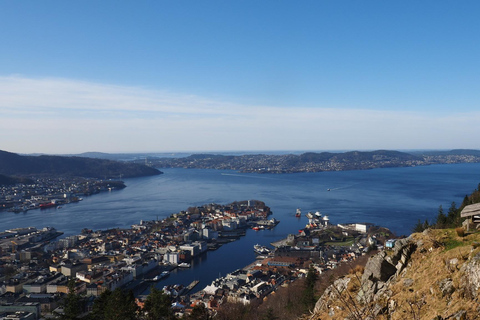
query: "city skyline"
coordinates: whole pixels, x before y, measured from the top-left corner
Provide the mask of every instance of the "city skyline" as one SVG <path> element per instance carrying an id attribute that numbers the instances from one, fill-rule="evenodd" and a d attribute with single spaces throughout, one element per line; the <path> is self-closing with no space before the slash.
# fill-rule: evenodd
<path id="1" fill-rule="evenodd" d="M 4 2 L 0 3 L 0 36 L 2 40 L 0 82 L 0 150 L 21 153 L 144 152 L 294 150 L 452 149 L 457 148 L 480 149 L 475 137 L 480 135 L 479 122 L 480 45 L 475 40 L 480 24 L 477 18 L 480 5 L 472 0 L 459 3 L 439 1 L 389 3 L 381 2 L 326 2 L 308 1 L 296 3 L 286 1 L 198 2 L 191 1 L 179 2 L 147 1 L 139 3 L 110 1 L 72 3 L 57 1 L 41 2 Z"/>

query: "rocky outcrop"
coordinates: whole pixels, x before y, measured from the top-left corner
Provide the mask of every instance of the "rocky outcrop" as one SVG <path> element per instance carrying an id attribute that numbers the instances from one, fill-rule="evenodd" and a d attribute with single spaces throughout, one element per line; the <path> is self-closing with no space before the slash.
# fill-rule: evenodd
<path id="1" fill-rule="evenodd" d="M 359 287 L 358 294 L 352 298 L 348 292 L 348 287 L 353 278 L 347 277 L 338 279 L 330 286 L 325 291 L 321 297 L 317 302 L 314 310 L 316 314 L 322 310 L 328 310 L 329 314 L 336 311 L 331 307 L 333 301 L 342 299 L 342 293 L 347 292 L 347 297 L 345 303 L 355 305 L 350 310 L 353 314 L 349 315 L 355 319 L 363 319 L 367 317 L 374 317 L 379 313 L 383 312 L 385 308 L 390 308 L 379 301 L 387 301 L 392 292 L 389 289 L 390 282 L 396 278 L 408 264 L 411 254 L 416 250 L 416 245 L 414 241 L 409 238 L 397 240 L 393 252 L 382 251 L 370 258 L 367 263 L 363 275 L 355 281 Z M 414 281 L 410 279 L 405 279 L 405 286 L 411 286 Z M 363 306 L 371 302 L 375 302 L 367 309 Z"/>
<path id="2" fill-rule="evenodd" d="M 455 288 L 453 282 L 451 278 L 447 278 L 442 280 L 437 284 L 442 294 L 442 297 L 450 297 L 455 290 Z"/>
<path id="3" fill-rule="evenodd" d="M 365 267 L 364 273 L 362 277 L 362 283 L 369 281 L 377 282 L 380 281 L 384 282 L 388 280 L 391 276 L 395 274 L 397 270 L 395 266 L 390 262 L 388 261 L 386 252 L 383 251 L 369 259 Z"/>
<path id="4" fill-rule="evenodd" d="M 393 250 L 378 253 L 370 258 L 364 268 L 363 274 L 358 273 L 346 275 L 327 290 L 316 305 L 316 314 L 309 318 L 314 320 L 325 319 L 364 320 L 368 319 L 395 320 L 411 319 L 434 320 L 460 320 L 477 319 L 480 311 L 480 232 L 471 232 L 465 237 L 459 236 L 455 229 L 430 229 L 420 233 L 415 233 L 411 237 L 397 241 Z M 342 293 L 340 288 L 345 288 Z M 347 282 L 345 286 L 340 285 Z"/>
<path id="5" fill-rule="evenodd" d="M 480 252 L 474 256 L 466 263 L 463 265 L 462 270 L 464 273 L 463 283 L 463 287 L 467 289 L 472 296 L 477 297 L 480 292 Z"/>
<path id="6" fill-rule="evenodd" d="M 406 238 L 397 241 L 394 248 L 393 254 L 390 256 L 384 251 L 381 252 L 369 259 L 365 267 L 365 270 L 361 280 L 360 290 L 357 296 L 358 301 L 364 303 L 368 303 L 379 299 L 386 296 L 388 297 L 389 293 L 387 289 L 390 281 L 398 276 L 403 271 L 416 247 L 416 245 L 410 238 Z"/>
<path id="7" fill-rule="evenodd" d="M 325 308 L 328 308 L 330 302 L 339 298 L 342 293 L 346 290 L 351 279 L 346 277 L 338 279 L 331 285 L 325 290 L 321 297 L 317 302 L 314 309 L 315 313 Z"/>

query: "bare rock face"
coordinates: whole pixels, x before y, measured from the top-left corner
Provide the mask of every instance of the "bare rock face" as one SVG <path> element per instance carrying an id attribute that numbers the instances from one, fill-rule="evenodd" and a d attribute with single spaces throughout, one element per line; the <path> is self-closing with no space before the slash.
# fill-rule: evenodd
<path id="1" fill-rule="evenodd" d="M 390 258 L 385 251 L 383 251 L 370 258 L 366 264 L 364 274 L 362 275 L 361 286 L 357 298 L 357 300 L 363 303 L 367 303 L 378 299 L 380 295 L 388 295 L 388 289 L 389 281 L 399 275 L 408 263 L 412 253 L 414 252 L 417 246 L 410 238 L 406 238 L 397 241 L 395 245 L 393 254 Z"/>
<path id="2" fill-rule="evenodd" d="M 372 281 L 380 281 L 384 282 L 388 280 L 391 276 L 395 274 L 397 270 L 395 266 L 386 259 L 387 255 L 385 251 L 383 251 L 370 258 L 366 264 L 364 273 L 362 276 L 362 282 L 369 280 Z"/>
<path id="3" fill-rule="evenodd" d="M 396 267 L 388 261 L 386 252 L 382 251 L 369 259 L 366 265 L 361 281 L 361 286 L 357 298 L 357 300 L 363 303 L 366 303 L 374 300 L 375 296 L 381 289 L 385 288 L 385 284 L 397 271 Z"/>
<path id="4" fill-rule="evenodd" d="M 408 265 L 411 255 L 416 249 L 417 245 L 410 238 L 398 240 L 394 248 L 393 254 L 389 257 L 385 251 L 380 252 L 369 259 L 367 263 L 363 274 L 360 280 L 360 287 L 356 298 L 359 303 L 363 304 L 378 301 L 387 301 L 393 294 L 389 287 L 391 281 L 397 277 L 404 268 Z M 346 290 L 351 278 L 345 277 L 337 280 L 327 288 L 316 304 L 314 312 L 318 313 L 322 310 L 329 310 L 332 301 L 341 299 L 340 294 Z M 386 308 L 396 309 L 395 302 L 390 303 L 392 304 L 385 307 L 378 304 L 374 304 L 375 308 L 372 310 L 367 310 L 359 305 L 354 313 L 359 313 L 353 318 L 357 319 L 359 314 L 363 315 L 362 319 L 366 319 L 369 317 L 373 319 Z M 413 284 L 413 280 L 407 279 L 404 285 L 409 286 Z"/>
<path id="5" fill-rule="evenodd" d="M 348 283 L 350 282 L 350 278 L 339 278 L 331 285 L 325 290 L 321 297 L 317 302 L 314 309 L 314 312 L 317 313 L 325 307 L 328 307 L 329 301 L 337 299 L 342 292 L 347 289 Z"/>
<path id="6" fill-rule="evenodd" d="M 471 291 L 472 296 L 476 296 L 479 294 L 480 286 L 480 254 L 477 254 L 468 262 L 462 268 L 465 274 L 464 279 L 464 287 Z"/>
<path id="7" fill-rule="evenodd" d="M 394 251 L 393 255 L 391 259 L 391 263 L 395 266 L 397 270 L 396 272 L 397 276 L 404 268 L 410 259 L 412 253 L 416 250 L 417 246 L 410 238 L 403 238 L 405 239 L 398 240 L 395 244 Z"/>

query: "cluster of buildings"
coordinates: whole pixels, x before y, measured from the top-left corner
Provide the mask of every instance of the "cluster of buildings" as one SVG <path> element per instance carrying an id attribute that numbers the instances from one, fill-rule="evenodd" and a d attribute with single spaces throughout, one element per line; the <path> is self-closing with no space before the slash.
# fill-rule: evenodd
<path id="1" fill-rule="evenodd" d="M 244 233 L 244 229 L 258 222 L 265 221 L 271 213 L 269 208 L 259 201 L 234 202 L 228 206 L 212 204 L 192 208 L 173 215 L 161 221 L 142 221 L 128 229 L 115 229 L 96 231 L 84 229 L 81 234 L 63 238 L 58 241 L 49 241 L 60 234 L 54 228 L 47 228 L 40 230 L 33 228 L 17 228 L 0 233 L 0 317 L 3 313 L 22 312 L 34 314 L 34 319 L 39 319 L 41 314 L 49 313 L 60 305 L 61 297 L 68 292 L 68 279 L 75 279 L 76 291 L 86 297 L 91 302 L 104 291 L 119 288 L 130 288 L 139 295 L 150 285 L 146 280 L 163 271 L 172 269 L 183 263 L 188 263 L 192 258 L 209 250 L 213 250 Z"/>
<path id="2" fill-rule="evenodd" d="M 104 191 L 126 187 L 121 181 L 98 180 L 74 177 L 64 178 L 59 177 L 55 178 L 49 177 L 36 177 L 27 180 L 31 181 L 10 186 L 0 186 L 0 211 L 5 210 L 15 212 L 23 212 L 28 210 L 55 207 L 67 203 L 80 201 L 82 196 L 86 196 Z"/>
<path id="3" fill-rule="evenodd" d="M 376 232 L 382 229 L 367 223 L 357 223 L 335 226 L 324 222 L 324 224 L 313 228 L 311 223 L 297 235 L 290 234 L 287 238 L 272 244 L 276 247 L 268 255 L 258 256 L 256 261 L 248 266 L 216 279 L 200 291 L 188 297 L 188 301 L 179 301 L 185 307 L 182 311 L 187 312 L 196 305 L 201 304 L 213 313 L 223 304 L 229 302 L 241 303 L 246 305 L 260 303 L 281 286 L 287 286 L 296 279 L 305 277 L 311 266 L 319 273 L 336 268 L 339 264 L 352 262 L 360 256 L 365 254 L 368 248 L 373 246 L 382 247 L 384 232 Z M 351 239 L 351 243 L 347 245 L 343 242 L 347 239 Z"/>
<path id="4" fill-rule="evenodd" d="M 149 162 L 156 167 L 172 167 L 195 168 L 223 170 L 234 170 L 242 172 L 261 173 L 281 173 L 310 172 L 356 170 L 386 167 L 397 167 L 426 165 L 432 163 L 427 161 L 422 157 L 414 157 L 408 154 L 399 155 L 392 152 L 383 152 L 379 151 L 374 153 L 357 152 L 334 154 L 320 154 L 314 153 L 299 155 L 288 154 L 278 155 L 271 155 L 261 154 L 234 156 L 208 155 L 193 155 L 188 157 L 176 158 L 171 158 L 149 159 Z M 460 161 L 468 161 L 473 162 L 474 158 L 478 161 L 480 157 L 462 157 Z M 442 156 L 436 156 L 434 163 L 442 163 Z"/>
<path id="5" fill-rule="evenodd" d="M 57 241 L 50 241 L 60 234 L 54 229 L 16 228 L 0 233 L 0 318 L 5 315 L 20 320 L 40 319 L 43 315 L 50 314 L 61 306 L 62 297 L 69 292 L 69 280 L 75 279 L 75 291 L 84 297 L 87 313 L 96 297 L 105 291 L 119 288 L 132 289 L 138 298 L 138 304 L 142 305 L 142 294 L 154 277 L 184 264 L 188 265 L 192 258 L 229 242 L 245 233 L 246 228 L 274 223 L 268 220 L 270 209 L 261 201 L 252 201 L 233 202 L 228 205 L 209 204 L 177 213 L 161 221 L 143 221 L 126 229 L 113 229 L 96 231 L 84 229 L 81 234 L 63 238 Z M 285 239 L 273 245 L 277 248 L 267 255 L 262 256 L 249 266 L 219 278 L 199 291 L 190 295 L 191 286 L 165 286 L 165 293 L 171 295 L 174 309 L 180 314 L 190 311 L 195 305 L 202 304 L 214 313 L 225 302 L 239 302 L 245 304 L 260 302 L 280 286 L 284 286 L 300 277 L 304 277 L 312 264 L 319 272 L 334 268 L 340 263 L 350 261 L 363 254 L 366 247 L 381 242 L 365 232 L 374 226 L 362 224 L 333 226 L 323 220 L 319 223 L 313 218 L 308 226 L 297 235 L 290 235 Z M 336 246 L 335 242 L 344 242 L 345 238 L 352 239 L 351 245 Z"/>

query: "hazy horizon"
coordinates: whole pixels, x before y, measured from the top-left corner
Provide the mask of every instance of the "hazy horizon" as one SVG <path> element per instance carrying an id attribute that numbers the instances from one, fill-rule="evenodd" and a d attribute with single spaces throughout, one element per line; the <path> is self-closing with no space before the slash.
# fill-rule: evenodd
<path id="1" fill-rule="evenodd" d="M 362 152 L 370 152 L 383 150 L 388 151 L 396 151 L 408 153 L 435 152 L 445 152 L 455 150 L 468 150 L 479 151 L 479 149 L 463 149 L 456 148 L 452 149 L 360 149 L 338 150 L 222 150 L 210 150 L 190 151 L 186 150 L 174 151 L 147 151 L 113 152 L 89 151 L 78 153 L 16 153 L 22 155 L 31 155 L 35 156 L 40 155 L 74 156 L 78 156 L 92 154 L 119 155 L 169 155 L 173 157 L 177 155 L 181 155 L 185 156 L 197 154 L 228 155 L 266 154 L 269 155 L 282 155 L 290 154 L 299 155 L 305 153 L 321 153 L 325 152 L 332 153 Z M 0 150 L 3 151 L 12 152 L 8 150 Z"/>

